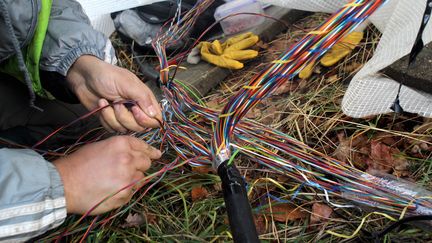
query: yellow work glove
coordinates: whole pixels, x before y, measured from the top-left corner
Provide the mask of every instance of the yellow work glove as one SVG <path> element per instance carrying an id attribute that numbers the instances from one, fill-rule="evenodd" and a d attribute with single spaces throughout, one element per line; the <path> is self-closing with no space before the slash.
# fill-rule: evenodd
<path id="1" fill-rule="evenodd" d="M 197 46 L 200 50 L 201 55 L 202 59 L 217 66 L 224 68 L 231 69 L 240 69 L 245 66 L 240 61 L 248 60 L 254 58 L 258 55 L 258 52 L 254 50 L 244 50 L 256 44 L 259 40 L 258 36 L 250 32 L 247 33 L 241 34 L 228 39 L 227 41 L 222 44 L 217 40 L 213 41 L 212 43 L 208 42 L 202 42 Z"/>
<path id="2" fill-rule="evenodd" d="M 320 61 L 322 66 L 328 67 L 332 66 L 348 55 L 356 48 L 363 38 L 363 32 L 353 32 L 345 37 L 338 43 L 333 46 L 329 51 L 329 52 L 324 55 Z M 304 79 L 309 78 L 312 74 L 313 69 L 316 63 L 311 63 L 302 70 L 299 74 L 299 78 Z"/>
<path id="3" fill-rule="evenodd" d="M 321 64 L 326 67 L 328 67 L 332 66 L 351 53 L 351 51 L 355 49 L 359 44 L 363 38 L 363 32 L 355 32 L 351 33 L 345 37 L 339 42 L 332 47 L 329 52 L 324 55 L 321 60 Z"/>

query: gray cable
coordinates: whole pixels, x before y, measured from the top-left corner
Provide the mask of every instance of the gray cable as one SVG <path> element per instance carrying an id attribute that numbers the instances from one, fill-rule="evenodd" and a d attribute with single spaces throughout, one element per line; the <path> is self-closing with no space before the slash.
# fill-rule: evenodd
<path id="1" fill-rule="evenodd" d="M 36 109 L 42 111 L 42 109 L 36 106 L 35 103 L 36 96 L 34 91 L 32 87 L 32 83 L 31 79 L 30 74 L 25 64 L 24 58 L 20 46 L 18 39 L 13 28 L 10 16 L 6 5 L 3 0 L 0 0 L 0 9 L 4 14 L 4 16 L 3 16 L 6 26 L 11 37 L 12 43 L 17 57 L 19 70 L 23 73 L 24 77 L 24 80 L 27 86 L 29 93 L 30 97 L 30 101 L 29 102 L 31 107 Z"/>

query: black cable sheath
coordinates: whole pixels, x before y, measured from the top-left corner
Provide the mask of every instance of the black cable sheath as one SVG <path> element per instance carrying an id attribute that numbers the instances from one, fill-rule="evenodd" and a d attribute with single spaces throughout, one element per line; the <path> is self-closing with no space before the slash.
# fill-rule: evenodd
<path id="1" fill-rule="evenodd" d="M 410 222 L 417 221 L 432 220 L 432 215 L 416 215 L 418 216 L 413 216 L 404 218 L 392 224 L 383 230 L 379 232 L 373 234 L 375 239 L 375 242 L 380 242 L 382 237 L 383 237 L 390 232 L 395 229 L 399 226 L 406 224 Z"/>
<path id="2" fill-rule="evenodd" d="M 218 173 L 221 179 L 224 198 L 228 216 L 231 230 L 233 237 L 235 243 L 252 243 L 259 242 L 258 235 L 253 218 L 250 204 L 248 199 L 244 180 L 240 174 L 239 170 L 233 165 L 235 164 L 229 165 L 225 162 L 218 167 Z"/>

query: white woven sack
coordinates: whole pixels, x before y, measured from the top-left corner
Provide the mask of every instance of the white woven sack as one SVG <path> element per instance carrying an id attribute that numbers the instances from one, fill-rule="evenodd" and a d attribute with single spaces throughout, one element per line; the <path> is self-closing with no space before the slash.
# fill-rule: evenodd
<path id="1" fill-rule="evenodd" d="M 379 74 L 379 71 L 385 68 L 404 56 L 410 53 L 418 32 L 424 12 L 426 4 L 426 0 L 389 0 L 387 4 L 370 17 L 370 21 L 383 33 L 374 55 L 356 75 L 352 80 L 342 101 L 342 109 L 345 114 L 354 117 L 362 117 L 385 113 L 392 112 L 390 108 L 394 101 L 398 91 L 399 83 L 393 80 Z M 432 95 L 404 86 L 401 88 L 400 100 L 400 104 L 405 111 L 418 114 L 427 117 L 432 117 Z M 348 0 L 261 0 L 262 2 L 293 9 L 298 9 L 308 11 L 333 13 L 350 1 Z M 423 35 L 423 39 L 426 44 L 432 41 L 432 23 L 429 22 Z"/>
<path id="2" fill-rule="evenodd" d="M 110 36 L 115 30 L 113 21 L 110 16 L 111 13 L 123 10 L 145 5 L 155 3 L 163 0 L 77 0 L 81 5 L 89 18 L 93 27 L 97 30 L 103 33 L 107 36 Z"/>

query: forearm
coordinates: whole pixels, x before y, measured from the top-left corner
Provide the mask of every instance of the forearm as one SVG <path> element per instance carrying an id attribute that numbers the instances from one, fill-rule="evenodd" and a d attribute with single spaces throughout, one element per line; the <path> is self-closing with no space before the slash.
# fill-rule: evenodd
<path id="1" fill-rule="evenodd" d="M 69 69 L 78 58 L 83 55 L 91 55 L 108 62 L 114 61 L 115 57 L 114 51 L 108 38 L 93 28 L 78 2 L 71 0 L 66 1 L 60 0 L 53 0 L 47 33 L 44 43 L 40 67 L 43 71 L 54 71 L 66 76 Z"/>
<path id="2" fill-rule="evenodd" d="M 60 225 L 64 220 L 66 216 L 66 204 L 63 186 L 60 176 L 56 168 L 35 152 L 30 150 L 16 149 L 0 149 L 0 240 L 23 241 L 30 239 Z"/>
<path id="3" fill-rule="evenodd" d="M 41 83 L 43 87 L 58 99 L 68 102 L 74 103 L 78 102 L 71 91 L 70 86 L 65 78 L 73 65 L 79 58 L 85 55 L 90 55 L 100 60 L 114 64 L 116 61 L 114 50 L 108 38 L 93 28 L 78 2 L 71 0 L 66 1 L 58 0 L 53 0 L 47 33 L 44 41 L 40 63 L 40 69 L 43 76 Z"/>

